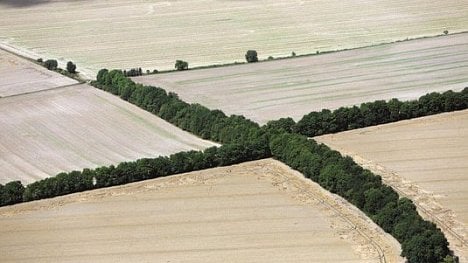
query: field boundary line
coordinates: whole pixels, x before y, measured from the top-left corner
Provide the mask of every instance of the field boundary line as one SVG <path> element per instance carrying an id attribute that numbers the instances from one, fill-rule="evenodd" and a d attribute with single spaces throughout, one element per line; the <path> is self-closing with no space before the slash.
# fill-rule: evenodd
<path id="1" fill-rule="evenodd" d="M 397 44 L 402 43 L 410 42 L 427 39 L 438 38 L 463 34 L 468 34 L 468 30 L 451 33 L 444 35 L 446 34 L 427 35 L 418 37 L 402 39 L 386 42 L 374 44 L 360 46 L 342 49 L 330 50 L 325 50 L 318 53 L 314 52 L 302 54 L 291 56 L 275 57 L 274 59 L 262 59 L 255 63 L 263 63 L 300 58 L 333 54 L 342 52 L 358 50 L 377 47 Z M 231 62 L 220 64 L 212 64 L 193 67 L 186 70 L 189 71 L 219 68 L 250 65 L 253 63 L 233 61 L 235 62 Z M 170 69 L 168 70 L 161 70 L 156 73 L 144 74 L 141 77 L 153 75 L 167 74 L 181 72 L 178 70 Z"/>
<path id="2" fill-rule="evenodd" d="M 415 195 L 421 196 L 418 190 L 414 190 L 415 192 L 413 195 L 400 188 L 399 183 L 402 182 L 402 178 L 395 172 L 381 165 L 362 157 L 358 154 L 347 151 L 338 147 L 333 147 L 342 154 L 350 157 L 359 165 L 382 177 L 382 181 L 396 191 L 401 197 L 405 197 L 413 201 L 413 204 L 417 207 L 418 211 L 422 213 L 431 221 L 443 230 L 444 233 L 448 234 L 454 239 L 459 242 L 460 245 L 452 244 L 451 249 L 457 248 L 458 251 L 454 251 L 457 256 L 462 256 L 461 252 L 468 246 L 467 242 L 462 234 L 458 234 L 453 228 L 444 222 L 444 220 L 440 218 L 434 213 L 420 204 L 418 200 L 415 200 L 411 197 Z M 431 202 L 442 207 L 434 198 Z M 415 186 L 420 189 L 418 185 L 414 183 L 410 183 L 411 186 Z M 458 224 L 455 219 L 453 224 Z M 446 210 L 454 212 L 449 209 Z M 427 195 L 423 195 L 424 198 Z"/>
<path id="3" fill-rule="evenodd" d="M 324 205 L 332 210 L 338 214 L 340 218 L 345 220 L 352 228 L 352 230 L 354 230 L 359 233 L 359 235 L 363 236 L 374 248 L 378 255 L 379 261 L 381 263 L 387 263 L 384 251 L 378 243 L 362 231 L 359 226 L 358 226 L 350 219 L 330 202 L 329 202 L 323 198 L 321 198 L 316 194 L 314 194 L 309 191 L 303 187 L 301 186 L 296 186 L 298 185 L 294 186 L 300 189 L 299 193 L 305 194 L 306 195 L 310 195 L 318 199 L 321 205 Z M 285 183 L 291 180 L 292 179 L 289 178 L 283 182 L 281 183 Z"/>
<path id="4" fill-rule="evenodd" d="M 18 97 L 23 95 L 27 95 L 39 93 L 46 92 L 59 89 L 67 88 L 75 86 L 83 85 L 83 83 L 73 83 L 75 84 L 70 84 L 56 87 L 40 90 L 35 91 L 25 92 L 17 94 L 9 95 L 0 97 L 0 101 L 2 99 L 14 97 Z"/>
<path id="5" fill-rule="evenodd" d="M 355 231 L 367 241 L 374 249 L 378 255 L 379 263 L 387 263 L 384 249 L 373 239 L 367 234 L 362 231 L 361 227 L 357 224 L 352 221 L 347 215 L 338 209 L 334 203 L 320 195 L 319 193 L 315 193 L 309 189 L 307 189 L 302 185 L 300 181 L 302 178 L 295 178 L 299 175 L 290 174 L 292 175 L 287 175 L 287 179 L 279 182 L 275 182 L 273 177 L 271 181 L 276 185 L 280 186 L 286 183 L 290 183 L 289 185 L 297 189 L 299 191 L 292 191 L 293 193 L 300 194 L 311 197 L 319 202 L 319 204 L 328 208 L 335 212 L 339 218 L 343 219 L 351 228 L 348 230 Z M 269 169 L 268 173 L 276 173 L 276 177 L 280 177 L 285 176 L 278 172 L 270 170 Z M 331 194 L 334 198 L 338 197 L 336 195 L 324 189 L 320 186 L 326 193 Z M 341 199 L 349 205 L 354 206 L 343 198 L 338 196 L 341 201 Z M 361 220 L 360 215 L 356 215 L 356 219 Z M 347 205 L 343 205 L 344 209 L 348 209 Z M 366 214 L 363 215 L 373 222 Z M 304 177 L 303 178 L 305 180 L 311 180 Z M 297 179 L 296 183 L 293 182 Z M 281 167 L 277 165 L 273 166 Z M 352 210 L 349 211 L 352 213 Z M 362 211 L 358 209 L 358 211 Z"/>

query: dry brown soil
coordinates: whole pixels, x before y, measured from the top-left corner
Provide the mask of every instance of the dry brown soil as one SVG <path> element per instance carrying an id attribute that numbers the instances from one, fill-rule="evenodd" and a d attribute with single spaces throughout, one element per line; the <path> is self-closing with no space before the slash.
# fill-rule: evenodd
<path id="1" fill-rule="evenodd" d="M 344 154 L 350 155 L 356 162 L 382 176 L 384 182 L 394 188 L 402 195 L 411 198 L 417 205 L 421 213 L 427 218 L 439 225 L 445 233 L 457 255 L 461 256 L 461 262 L 468 261 L 468 132 L 468 110 L 448 113 L 350 131 L 337 134 L 321 136 L 314 139 L 328 145 Z"/>
<path id="2" fill-rule="evenodd" d="M 342 199 L 326 191 L 279 162 L 269 159 L 221 168 L 217 168 L 126 185 L 0 208 L 0 262 L 221 262 L 383 262 L 383 254 L 387 262 L 401 262 L 399 245 L 392 237 L 385 233 L 358 210 Z"/>

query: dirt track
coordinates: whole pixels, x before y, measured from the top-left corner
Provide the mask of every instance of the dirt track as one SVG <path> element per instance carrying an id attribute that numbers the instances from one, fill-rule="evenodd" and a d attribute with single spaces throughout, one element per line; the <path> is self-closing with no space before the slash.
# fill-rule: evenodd
<path id="1" fill-rule="evenodd" d="M 401 195 L 406 196 L 414 200 L 423 216 L 439 225 L 445 233 L 453 250 L 461 257 L 461 262 L 466 262 L 468 258 L 468 202 L 468 110 L 458 112 L 448 113 L 411 120 L 350 131 L 337 134 L 316 137 L 317 141 L 325 143 L 332 148 L 352 157 L 359 164 L 382 176 L 384 182 L 398 191 Z"/>
<path id="2" fill-rule="evenodd" d="M 279 162 L 270 159 L 233 166 L 213 169 L 160 179 L 82 193 L 9 207 L 0 208 L 0 262 L 77 262 L 85 260 L 90 262 L 294 262 L 380 262 L 379 253 L 385 252 L 386 262 L 403 262 L 398 256 L 400 248 L 396 241 L 367 219 L 363 214 L 341 199 L 325 191 L 310 181 L 300 178 L 298 174 Z"/>
<path id="3" fill-rule="evenodd" d="M 334 109 L 344 106 L 350 106 L 382 99 L 398 98 L 402 100 L 414 99 L 430 92 L 441 92 L 451 89 L 459 91 L 468 85 L 468 33 L 434 38 L 430 38 L 328 54 L 244 65 L 153 75 L 134 78 L 135 81 L 160 87 L 178 93 L 180 97 L 186 101 L 199 103 L 213 109 L 220 109 L 229 114 L 239 114 L 263 124 L 270 120 L 288 117 L 298 120 L 307 113 L 324 109 Z"/>

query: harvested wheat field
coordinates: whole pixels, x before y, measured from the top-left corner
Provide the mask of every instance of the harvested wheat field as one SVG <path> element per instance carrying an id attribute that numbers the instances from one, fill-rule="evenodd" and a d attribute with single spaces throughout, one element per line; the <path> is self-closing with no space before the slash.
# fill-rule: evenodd
<path id="1" fill-rule="evenodd" d="M 391 186 L 401 194 L 414 200 L 423 215 L 439 225 L 444 231 L 451 244 L 452 248 L 462 256 L 461 262 L 468 260 L 468 128 L 468 110 L 443 114 L 350 131 L 337 134 L 321 136 L 315 139 L 345 154 L 352 156 L 356 162 L 382 176 L 385 183 Z"/>
<path id="2" fill-rule="evenodd" d="M 143 110 L 101 90 L 83 84 L 17 96 L 9 97 L 0 99 L 0 184 L 16 179 L 28 183 L 66 171 L 78 170 L 132 160 L 144 157 L 154 157 L 189 150 L 199 150 L 215 145 L 210 142 L 202 140 L 182 130 Z"/>
<path id="3" fill-rule="evenodd" d="M 190 102 L 196 102 L 214 109 L 219 108 L 230 114 L 239 114 L 263 124 L 269 120 L 292 116 L 296 121 L 309 112 L 324 109 L 334 109 L 344 106 L 349 106 L 380 99 L 390 99 L 395 97 L 404 100 L 413 99 L 432 91 L 461 90 L 468 85 L 468 33 L 411 41 L 328 54 L 261 63 L 146 76 L 134 78 L 138 82 L 154 85 L 178 93 L 181 98 Z"/>
<path id="4" fill-rule="evenodd" d="M 66 77 L 52 71 L 50 71 L 39 65 L 37 65 L 1 49 L 0 50 L 0 97 L 4 97 L 43 90 L 51 89 L 57 87 L 75 84 L 78 83 L 74 80 Z"/>
<path id="5" fill-rule="evenodd" d="M 318 50 L 338 50 L 417 37 L 442 34 L 444 30 L 459 32 L 468 30 L 468 6 L 465 1 L 455 0 L 438 1 L 418 0 L 410 2 L 399 0 L 306 1 L 300 0 L 233 1 L 217 0 L 189 0 L 181 1 L 137 0 L 133 1 L 115 0 L 111 1 L 97 0 L 78 1 L 64 0 L 37 1 L 31 0 L 19 1 L 8 0 L 0 2 L 0 41 L 6 46 L 19 49 L 33 57 L 57 58 L 64 62 L 72 59 L 81 71 L 93 78 L 99 68 L 118 68 L 141 67 L 145 69 L 173 69 L 176 58 L 186 60 L 193 66 L 207 65 L 245 60 L 244 55 L 248 49 L 257 49 L 262 60 L 272 56 L 289 56 L 294 50 L 297 54 L 314 53 Z"/>
<path id="6" fill-rule="evenodd" d="M 384 233 L 361 212 L 342 199 L 329 193 L 280 162 L 268 159 L 238 165 L 195 172 L 116 187 L 92 191 L 46 200 L 0 208 L 0 262 L 9 262 L 205 262 L 383 262 L 383 254 L 387 262 L 404 262 L 399 256 L 400 246 L 392 237 Z"/>

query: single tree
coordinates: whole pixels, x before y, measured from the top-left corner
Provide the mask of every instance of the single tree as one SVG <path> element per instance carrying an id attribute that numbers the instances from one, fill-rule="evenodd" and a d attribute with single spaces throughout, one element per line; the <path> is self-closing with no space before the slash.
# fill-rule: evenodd
<path id="1" fill-rule="evenodd" d="M 67 70 L 68 72 L 73 74 L 76 73 L 76 64 L 75 64 L 71 61 L 70 60 L 67 64 Z"/>
<path id="2" fill-rule="evenodd" d="M 188 68 L 188 62 L 180 60 L 176 60 L 175 67 L 178 70 L 187 70 Z"/>
<path id="3" fill-rule="evenodd" d="M 448 30 L 444 30 L 443 34 L 444 33 L 446 35 L 450 32 Z"/>
<path id="4" fill-rule="evenodd" d="M 257 51 L 253 50 L 248 50 L 245 56 L 247 62 L 249 63 L 258 62 L 258 56 Z"/>
<path id="5" fill-rule="evenodd" d="M 56 70 L 58 66 L 57 60 L 55 60 L 49 59 L 44 62 L 44 65 L 47 69 L 52 70 Z"/>

